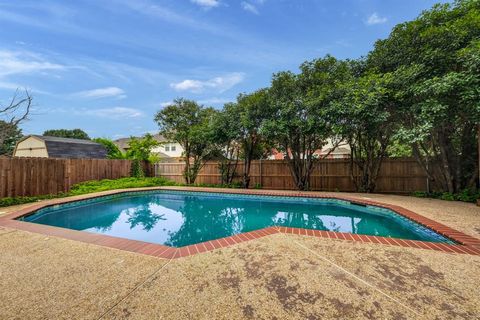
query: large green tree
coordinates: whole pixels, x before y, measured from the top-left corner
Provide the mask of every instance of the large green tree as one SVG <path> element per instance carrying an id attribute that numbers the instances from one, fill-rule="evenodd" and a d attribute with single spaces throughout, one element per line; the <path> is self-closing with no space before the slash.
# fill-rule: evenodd
<path id="1" fill-rule="evenodd" d="M 211 123 L 212 129 L 212 140 L 219 158 L 219 168 L 221 175 L 221 184 L 231 184 L 236 176 L 242 147 L 240 140 L 242 132 L 242 126 L 240 121 L 238 121 L 238 105 L 234 103 L 229 103 L 224 105 L 223 109 L 219 112 L 216 115 Z"/>
<path id="2" fill-rule="evenodd" d="M 239 125 L 240 133 L 238 141 L 241 147 L 241 157 L 243 158 L 244 168 L 242 180 L 242 184 L 244 188 L 249 188 L 251 178 L 250 176 L 251 164 L 253 160 L 261 158 L 270 151 L 269 145 L 265 138 L 261 133 L 261 129 L 265 122 L 271 115 L 272 109 L 272 105 L 268 95 L 268 89 L 261 89 L 250 94 L 242 94 L 238 96 L 236 104 L 231 106 L 231 116 L 235 118 Z"/>
<path id="3" fill-rule="evenodd" d="M 172 104 L 159 111 L 155 116 L 155 120 L 159 126 L 160 131 L 168 140 L 176 142 L 180 144 L 184 150 L 184 156 L 185 161 L 184 176 L 186 184 L 193 184 L 199 172 L 212 153 L 212 136 L 211 127 L 209 123 L 213 118 L 216 111 L 211 108 L 205 108 L 194 101 L 180 98 L 175 100 Z"/>
<path id="4" fill-rule="evenodd" d="M 46 136 L 52 136 L 56 137 L 69 138 L 86 140 L 90 140 L 90 138 L 88 134 L 84 131 L 80 129 L 52 129 L 44 131 L 43 135 Z"/>
<path id="5" fill-rule="evenodd" d="M 400 119 L 402 126 L 397 135 L 405 142 L 410 144 L 414 155 L 438 188 L 451 192 L 455 192 L 475 185 L 478 170 L 476 136 L 480 116 L 480 0 L 460 0 L 450 4 L 439 4 L 424 12 L 415 20 L 397 25 L 387 39 L 378 41 L 368 58 L 369 67 L 383 73 L 391 72 L 395 81 L 397 105 L 402 115 Z"/>
<path id="6" fill-rule="evenodd" d="M 377 178 L 383 161 L 388 155 L 388 148 L 392 142 L 392 138 L 398 126 L 398 121 L 395 102 L 392 91 L 389 86 L 392 80 L 391 74 L 378 74 L 366 71 L 361 77 L 356 77 L 345 83 L 345 94 L 343 98 L 335 102 L 339 118 L 342 137 L 349 145 L 351 149 L 350 164 L 350 172 L 357 191 L 371 192 L 375 190 Z"/>
<path id="7" fill-rule="evenodd" d="M 271 102 L 274 107 L 275 113 L 264 123 L 263 132 L 285 155 L 296 187 L 300 190 L 305 190 L 309 189 L 310 176 L 314 167 L 314 162 L 319 156 L 317 151 L 323 148 L 329 140 L 338 141 L 335 130 L 337 122 L 335 118 L 336 113 L 332 111 L 333 103 L 342 96 L 342 83 L 348 80 L 350 75 L 348 64 L 327 55 L 327 57 L 307 62 L 301 65 L 301 74 L 296 74 L 289 72 L 280 72 L 274 75 L 270 90 Z"/>

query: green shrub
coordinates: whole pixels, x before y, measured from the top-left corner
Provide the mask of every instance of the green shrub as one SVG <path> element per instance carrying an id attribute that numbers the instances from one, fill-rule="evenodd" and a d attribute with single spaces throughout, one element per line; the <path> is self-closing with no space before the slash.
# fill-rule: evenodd
<path id="1" fill-rule="evenodd" d="M 112 140 L 105 138 L 96 138 L 92 140 L 94 141 L 101 144 L 106 148 L 107 152 L 107 158 L 110 159 L 124 159 L 126 155 L 123 155 L 121 151 L 118 147 Z"/>
<path id="2" fill-rule="evenodd" d="M 10 197 L 0 198 L 0 207 L 4 207 L 23 204 L 34 202 L 42 200 L 49 199 L 58 198 L 66 196 L 66 194 L 62 193 L 61 194 L 55 195 L 45 195 L 29 197 L 30 196 Z"/>
<path id="3" fill-rule="evenodd" d="M 442 192 L 433 192 L 429 193 L 425 192 L 413 192 L 412 195 L 416 197 L 427 198 L 432 198 L 450 201 L 474 202 L 480 198 L 480 191 L 476 191 L 471 189 L 465 189 L 458 193 Z"/>
<path id="4" fill-rule="evenodd" d="M 0 199 L 0 207 L 3 207 L 34 202 L 47 199 L 59 198 L 69 196 L 79 195 L 110 190 L 147 187 L 163 186 L 178 185 L 174 182 L 162 177 L 148 178 L 136 178 L 130 177 L 128 178 L 124 178 L 112 180 L 107 179 L 96 181 L 88 181 L 73 185 L 69 193 L 61 193 L 57 195 L 45 195 L 30 197 L 8 197 Z"/>
<path id="5" fill-rule="evenodd" d="M 145 177 L 143 178 L 127 177 L 129 178 L 124 178 L 112 180 L 108 179 L 96 181 L 91 181 L 83 182 L 73 186 L 72 187 L 68 195 L 79 195 L 89 193 L 118 189 L 138 188 L 145 187 L 165 186 L 170 185 L 176 185 L 176 183 L 167 179 L 162 177 L 149 178 Z"/>
<path id="6" fill-rule="evenodd" d="M 131 177 L 140 178 L 144 178 L 145 174 L 144 173 L 143 167 L 141 161 L 138 159 L 133 159 L 132 162 L 131 173 Z"/>

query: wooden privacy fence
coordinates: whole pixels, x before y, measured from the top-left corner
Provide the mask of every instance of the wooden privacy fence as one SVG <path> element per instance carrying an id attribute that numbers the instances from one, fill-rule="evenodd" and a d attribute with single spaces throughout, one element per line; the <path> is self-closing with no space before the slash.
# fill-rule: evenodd
<path id="1" fill-rule="evenodd" d="M 115 179 L 130 176 L 132 161 L 128 160 L 84 159 L 63 159 L 41 158 L 0 158 L 0 197 L 29 196 L 52 194 L 69 191 L 72 185 L 83 181 L 107 179 Z M 153 169 L 145 163 L 146 175 L 153 175 Z"/>
<path id="2" fill-rule="evenodd" d="M 377 181 L 376 192 L 385 193 L 410 193 L 416 191 L 427 191 L 428 184 L 426 175 L 416 161 L 410 158 L 384 159 Z M 355 191 L 355 187 L 350 176 L 350 159 L 326 159 L 317 161 L 310 180 L 310 189 L 320 191 L 341 191 L 350 192 Z M 275 189 L 294 190 L 295 186 L 286 160 L 257 160 L 252 163 L 250 174 L 251 178 L 250 187 L 258 185 L 265 189 Z M 184 167 L 184 163 L 155 163 L 155 175 L 162 176 L 177 182 L 184 182 L 182 172 Z M 206 162 L 195 182 L 201 184 L 221 184 L 221 177 L 217 162 Z M 240 181 L 243 170 L 243 164 L 239 163 L 237 170 L 238 177 L 234 181 Z M 353 173 L 357 175 L 358 171 Z"/>

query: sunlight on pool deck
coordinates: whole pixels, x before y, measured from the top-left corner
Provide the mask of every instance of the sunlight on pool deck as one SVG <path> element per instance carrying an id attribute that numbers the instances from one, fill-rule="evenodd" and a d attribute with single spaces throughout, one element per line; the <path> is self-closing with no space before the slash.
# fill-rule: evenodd
<path id="1" fill-rule="evenodd" d="M 150 319 L 154 318 L 177 319 L 255 319 L 276 317 L 280 319 L 334 319 L 339 318 L 378 319 L 474 319 L 480 317 L 480 289 L 475 282 L 480 276 L 480 256 L 449 254 L 435 251 L 281 234 L 277 234 L 211 252 L 170 261 L 84 243 L 4 228 L 0 228 L 0 279 L 2 286 L 0 301 L 0 318 L 41 319 L 48 318 L 105 319 Z M 397 204 L 476 237 L 480 235 L 480 208 L 467 204 L 397 196 L 367 195 L 374 200 Z M 11 212 L 12 208 L 4 208 L 0 211 Z M 347 194 L 359 197 L 364 195 Z"/>

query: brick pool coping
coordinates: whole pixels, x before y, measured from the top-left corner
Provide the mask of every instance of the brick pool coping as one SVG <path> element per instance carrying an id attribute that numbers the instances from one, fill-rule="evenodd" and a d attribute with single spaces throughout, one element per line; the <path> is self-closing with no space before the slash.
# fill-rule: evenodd
<path id="1" fill-rule="evenodd" d="M 167 259 L 184 257 L 217 249 L 256 239 L 277 233 L 292 234 L 341 240 L 434 250 L 449 253 L 480 255 L 480 240 L 449 227 L 402 207 L 385 203 L 345 196 L 331 195 L 327 193 L 303 192 L 293 192 L 269 190 L 220 189 L 216 188 L 183 187 L 156 187 L 150 188 L 125 189 L 85 195 L 78 197 L 57 199 L 37 204 L 31 206 L 0 217 L 0 226 L 78 241 Z M 324 198 L 342 200 L 363 205 L 370 205 L 389 209 L 434 231 L 460 244 L 450 244 L 402 239 L 338 232 L 276 226 L 269 227 L 214 240 L 177 248 L 163 245 L 69 229 L 20 221 L 15 219 L 32 213 L 40 209 L 50 206 L 100 197 L 108 195 L 139 191 L 150 191 L 154 190 L 162 190 L 204 192 L 290 197 Z"/>

